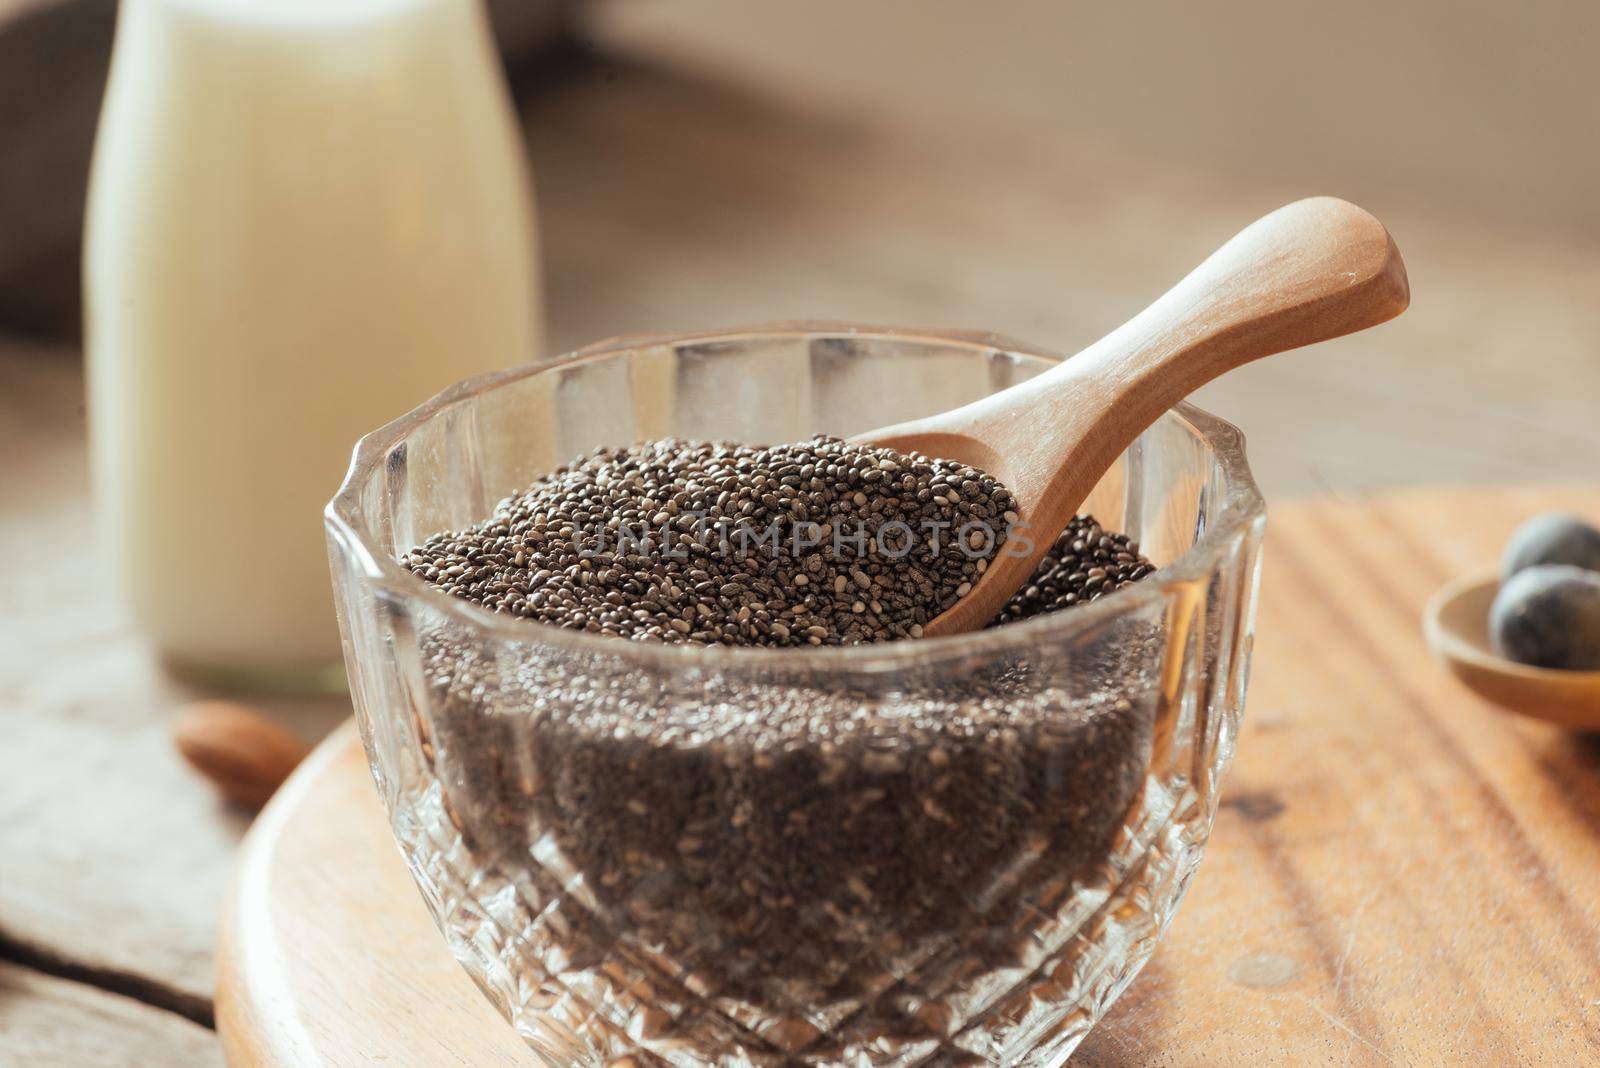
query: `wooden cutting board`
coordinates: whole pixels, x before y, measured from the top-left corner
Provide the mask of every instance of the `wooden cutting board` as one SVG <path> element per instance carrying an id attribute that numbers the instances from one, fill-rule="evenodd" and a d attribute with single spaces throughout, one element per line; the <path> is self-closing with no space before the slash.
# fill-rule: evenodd
<path id="1" fill-rule="evenodd" d="M 1074 1057 L 1073 1065 L 1134 1067 L 1235 1065 L 1587 1065 L 1600 1063 L 1600 741 L 1496 712 L 1461 688 L 1426 655 L 1417 620 L 1429 592 L 1457 574 L 1491 565 L 1509 529 L 1531 513 L 1559 506 L 1600 518 L 1600 490 L 1418 491 L 1353 503 L 1315 502 L 1273 510 L 1248 714 L 1214 836 L 1189 898 L 1149 966 Z M 218 1023 L 229 1062 L 237 1068 L 534 1065 L 534 1058 L 450 958 L 396 852 L 352 731 L 333 736 L 271 803 L 250 834 L 224 925 L 218 986 Z"/>

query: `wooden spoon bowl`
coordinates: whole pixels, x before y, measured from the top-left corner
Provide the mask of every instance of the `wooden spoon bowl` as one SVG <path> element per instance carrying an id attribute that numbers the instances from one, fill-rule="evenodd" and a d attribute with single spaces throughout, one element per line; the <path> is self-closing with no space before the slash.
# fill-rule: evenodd
<path id="1" fill-rule="evenodd" d="M 1425 608 L 1423 623 L 1425 637 L 1433 653 L 1455 676 L 1478 695 L 1508 711 L 1578 730 L 1600 731 L 1600 672 L 1567 671 L 1528 666 L 1506 659 L 1493 651 L 1488 634 L 1489 609 L 1499 588 L 1498 576 L 1471 576 L 1443 587 Z"/>

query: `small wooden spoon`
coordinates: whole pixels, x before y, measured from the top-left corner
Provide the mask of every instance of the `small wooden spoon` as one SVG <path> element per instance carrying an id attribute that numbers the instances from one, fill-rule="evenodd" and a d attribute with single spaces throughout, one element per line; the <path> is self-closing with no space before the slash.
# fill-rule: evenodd
<path id="1" fill-rule="evenodd" d="M 1410 292 L 1402 259 L 1387 231 L 1372 215 L 1340 199 L 1321 197 L 1296 202 L 1269 214 L 1242 231 L 1142 313 L 1074 357 L 1028 381 L 955 410 L 863 434 L 856 441 L 970 464 L 1000 479 L 1016 497 L 1020 521 L 971 591 L 923 628 L 927 637 L 977 630 L 990 622 L 1030 576 L 1106 470 L 1140 433 L 1184 397 L 1221 374 L 1260 357 L 1351 333 L 1387 321 L 1406 309 Z"/>
<path id="2" fill-rule="evenodd" d="M 1484 699 L 1518 714 L 1581 730 L 1600 731 L 1600 672 L 1557 670 L 1524 665 L 1494 653 L 1488 635 L 1489 610 L 1500 585 L 1497 576 L 1472 576 L 1446 586 L 1433 597 L 1423 615 L 1424 636 L 1436 657 L 1462 682 Z"/>

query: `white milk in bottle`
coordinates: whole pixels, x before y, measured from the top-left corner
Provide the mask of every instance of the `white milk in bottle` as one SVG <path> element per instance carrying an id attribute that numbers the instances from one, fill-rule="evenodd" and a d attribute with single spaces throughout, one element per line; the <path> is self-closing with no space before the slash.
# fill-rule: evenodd
<path id="1" fill-rule="evenodd" d="M 92 457 L 100 519 L 137 620 L 170 662 L 194 672 L 272 685 L 338 677 L 339 652 L 320 513 L 339 482 L 355 439 L 466 375 L 534 359 L 540 330 L 530 195 L 515 119 L 479 0 L 123 0 L 91 181 L 85 262 Z"/>

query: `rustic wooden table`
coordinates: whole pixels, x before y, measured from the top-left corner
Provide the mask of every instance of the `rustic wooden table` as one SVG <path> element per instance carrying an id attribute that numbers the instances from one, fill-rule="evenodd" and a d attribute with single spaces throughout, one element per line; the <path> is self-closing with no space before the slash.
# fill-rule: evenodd
<path id="1" fill-rule="evenodd" d="M 1201 394 L 1200 402 L 1245 427 L 1268 496 L 1320 495 L 1356 501 L 1378 488 L 1420 482 L 1548 482 L 1594 478 L 1600 438 L 1594 398 L 1600 394 L 1600 246 L 1538 218 L 1482 218 L 1456 204 L 1369 184 L 1308 188 L 1302 168 L 1263 168 L 1243 178 L 1142 166 L 1091 140 L 1033 137 L 1038 111 L 980 115 L 966 101 L 850 86 L 860 99 L 806 94 L 791 62 L 760 71 L 678 63 L 693 30 L 625 4 L 600 22 L 602 37 L 628 59 L 596 59 L 529 97 L 526 123 L 540 191 L 553 351 L 613 333 L 809 316 L 994 328 L 1069 351 L 1124 318 L 1245 221 L 1305 192 L 1344 192 L 1377 211 L 1404 248 L 1417 296 L 1411 313 L 1386 329 L 1250 368 Z M 196 693 L 161 676 L 93 563 L 84 464 L 81 372 L 71 346 L 0 338 L 0 701 L 0 1064 L 44 1065 L 220 1064 L 212 1023 L 212 952 L 219 906 L 246 819 L 219 806 L 171 752 L 166 714 Z M 1508 725 L 1483 732 L 1417 720 L 1406 731 L 1455 752 L 1462 776 L 1394 806 L 1393 820 L 1459 819 L 1464 851 L 1483 829 L 1515 822 L 1534 843 L 1563 827 L 1561 840 L 1490 857 L 1525 894 L 1528 928 L 1514 916 L 1477 934 L 1470 962 L 1416 955 L 1414 968 L 1460 967 L 1481 998 L 1493 999 L 1497 953 L 1551 954 L 1553 968 L 1590 968 L 1583 1003 L 1555 1005 L 1527 990 L 1507 1026 L 1571 1028 L 1575 1051 L 1594 1041 L 1594 949 L 1555 927 L 1576 827 L 1600 826 L 1593 747 L 1540 728 Z M 1363 1060 L 1390 1030 L 1472 1028 L 1456 1005 L 1406 1005 L 1403 1017 L 1364 1002 L 1360 972 L 1337 966 L 1348 945 L 1395 952 L 1451 900 L 1444 892 L 1459 856 L 1431 868 L 1429 858 L 1403 858 L 1407 882 L 1289 883 L 1264 916 L 1243 919 L 1227 960 L 1247 956 L 1261 924 L 1288 925 L 1334 965 L 1331 996 L 1281 1000 L 1262 1027 L 1327 1027 L 1327 1063 Z M 1241 747 L 1272 755 L 1255 775 L 1240 775 L 1190 909 L 1200 911 L 1228 879 L 1230 854 L 1268 850 L 1292 872 L 1299 857 L 1333 857 L 1382 799 L 1386 736 L 1347 729 L 1320 751 L 1274 726 L 1273 709 L 1253 710 Z M 1331 590 L 1302 581 L 1307 631 L 1296 639 L 1351 655 L 1350 620 L 1364 618 L 1361 583 L 1413 593 L 1446 576 L 1413 566 L 1385 536 Z M 276 711 L 312 736 L 348 713 L 342 701 L 277 704 Z M 1151 1006 L 1188 962 L 1160 953 L 1126 1004 Z M 1108 1029 L 1089 1063 L 1147 1063 L 1136 1031 Z M 1381 640 L 1399 640 L 1409 624 L 1378 595 Z M 776 47 L 737 18 L 718 42 Z M 1343 752 L 1365 759 L 1361 790 L 1338 780 Z M 1449 559 L 1488 558 L 1487 540 Z M 693 4 L 701 32 L 717 19 Z M 1337 660 L 1318 686 L 1338 686 Z M 1415 536 L 1466 537 L 1447 528 Z"/>

